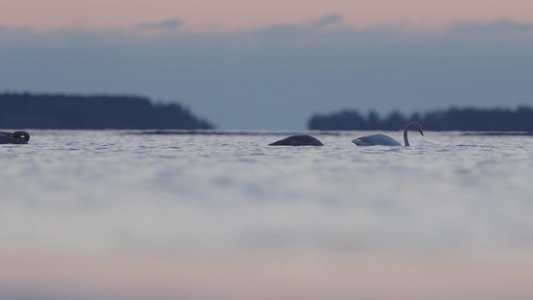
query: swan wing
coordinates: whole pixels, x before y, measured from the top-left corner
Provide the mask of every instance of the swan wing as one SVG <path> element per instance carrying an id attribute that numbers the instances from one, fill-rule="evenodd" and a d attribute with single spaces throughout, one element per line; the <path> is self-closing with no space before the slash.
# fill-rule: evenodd
<path id="1" fill-rule="evenodd" d="M 372 146 L 376 145 L 395 146 L 401 146 L 401 144 L 395 140 L 388 136 L 381 134 L 377 134 L 373 135 L 360 137 L 352 141 L 354 143 L 359 146 Z"/>

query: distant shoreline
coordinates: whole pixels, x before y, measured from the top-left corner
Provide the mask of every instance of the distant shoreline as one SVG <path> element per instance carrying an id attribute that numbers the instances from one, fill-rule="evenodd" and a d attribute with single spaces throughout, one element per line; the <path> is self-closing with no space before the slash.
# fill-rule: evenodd
<path id="1" fill-rule="evenodd" d="M 155 104 L 147 98 L 134 96 L 80 95 L 46 94 L 12 93 L 0 94 L 0 128 L 54 129 L 86 129 L 90 130 L 111 129 L 211 129 L 215 128 L 211 123 L 195 116 L 187 109 L 176 103 L 168 104 Z"/>
<path id="2" fill-rule="evenodd" d="M 528 107 L 520 107 L 514 110 L 504 109 L 482 109 L 466 108 L 464 109 L 452 108 L 445 110 L 432 111 L 424 114 L 413 113 L 411 116 L 405 116 L 397 112 L 392 113 L 388 116 L 384 118 L 379 117 L 377 113 L 371 111 L 366 117 L 355 110 L 346 110 L 339 112 L 326 115 L 317 114 L 311 117 L 308 123 L 309 130 L 398 130 L 403 129 L 408 122 L 415 121 L 421 123 L 424 130 L 445 131 L 455 131 L 488 132 L 498 133 L 503 132 L 516 132 L 522 135 L 530 135 L 533 130 L 533 109 Z"/>

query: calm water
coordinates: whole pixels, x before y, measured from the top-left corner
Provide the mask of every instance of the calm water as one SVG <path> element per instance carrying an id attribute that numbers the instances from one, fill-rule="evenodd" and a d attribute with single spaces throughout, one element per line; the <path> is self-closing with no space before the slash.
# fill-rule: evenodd
<path id="1" fill-rule="evenodd" d="M 356 147 L 350 140 L 367 133 L 313 134 L 327 145 L 323 147 L 266 147 L 268 143 L 283 138 L 285 134 L 207 135 L 151 135 L 112 131 L 33 131 L 29 145 L 0 145 L 0 298 L 5 299 L 348 299 L 533 299 L 533 136 L 471 136 L 454 133 L 427 132 L 424 138 L 415 132 L 410 133 L 412 147 Z M 391 136 L 400 140 L 401 132 L 389 132 Z"/>

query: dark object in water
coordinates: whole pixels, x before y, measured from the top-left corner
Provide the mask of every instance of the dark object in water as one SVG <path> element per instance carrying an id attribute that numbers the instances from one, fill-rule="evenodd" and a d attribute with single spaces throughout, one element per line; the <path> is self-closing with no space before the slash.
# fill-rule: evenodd
<path id="1" fill-rule="evenodd" d="M 24 131 L 16 131 L 12 133 L 6 132 L 0 132 L 0 144 L 27 144 L 30 138 L 30 134 Z"/>
<path id="2" fill-rule="evenodd" d="M 294 135 L 283 139 L 270 144 L 268 145 L 271 146 L 323 146 L 323 143 L 321 141 L 314 137 L 309 135 Z"/>

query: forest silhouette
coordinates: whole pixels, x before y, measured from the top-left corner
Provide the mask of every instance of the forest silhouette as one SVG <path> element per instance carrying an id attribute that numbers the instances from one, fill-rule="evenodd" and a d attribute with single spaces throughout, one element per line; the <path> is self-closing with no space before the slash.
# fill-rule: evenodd
<path id="1" fill-rule="evenodd" d="M 187 109 L 176 103 L 168 104 L 156 104 L 144 97 L 130 96 L 41 94 L 17 93 L 0 93 L 0 128 L 65 129 L 214 129 L 212 124 L 193 115 Z M 452 108 L 427 112 L 423 114 L 415 113 L 407 116 L 395 111 L 384 117 L 380 117 L 376 112 L 372 111 L 365 115 L 355 110 L 345 110 L 329 114 L 315 114 L 308 121 L 308 129 L 313 130 L 396 130 L 401 129 L 410 121 L 420 122 L 425 130 L 446 131 L 524 131 L 533 132 L 533 109 L 523 106 L 515 109 L 498 109 Z"/>
<path id="2" fill-rule="evenodd" d="M 105 96 L 55 95 L 19 93 L 5 93 L 0 95 L 0 128 L 64 129 L 213 129 L 211 124 L 192 115 L 189 111 L 178 104 L 155 104 L 146 98 L 134 96 Z"/>
<path id="3" fill-rule="evenodd" d="M 481 109 L 467 108 L 463 109 L 453 108 L 428 112 L 424 114 L 414 113 L 408 116 L 403 115 L 398 112 L 393 112 L 382 119 L 376 112 L 371 111 L 365 116 L 355 110 L 347 110 L 327 115 L 317 114 L 311 117 L 308 123 L 308 129 L 313 130 L 394 130 L 403 129 L 408 122 L 416 121 L 422 124 L 424 130 L 447 131 L 533 131 L 533 109 L 526 107 L 520 107 L 514 110 L 506 109 Z"/>

